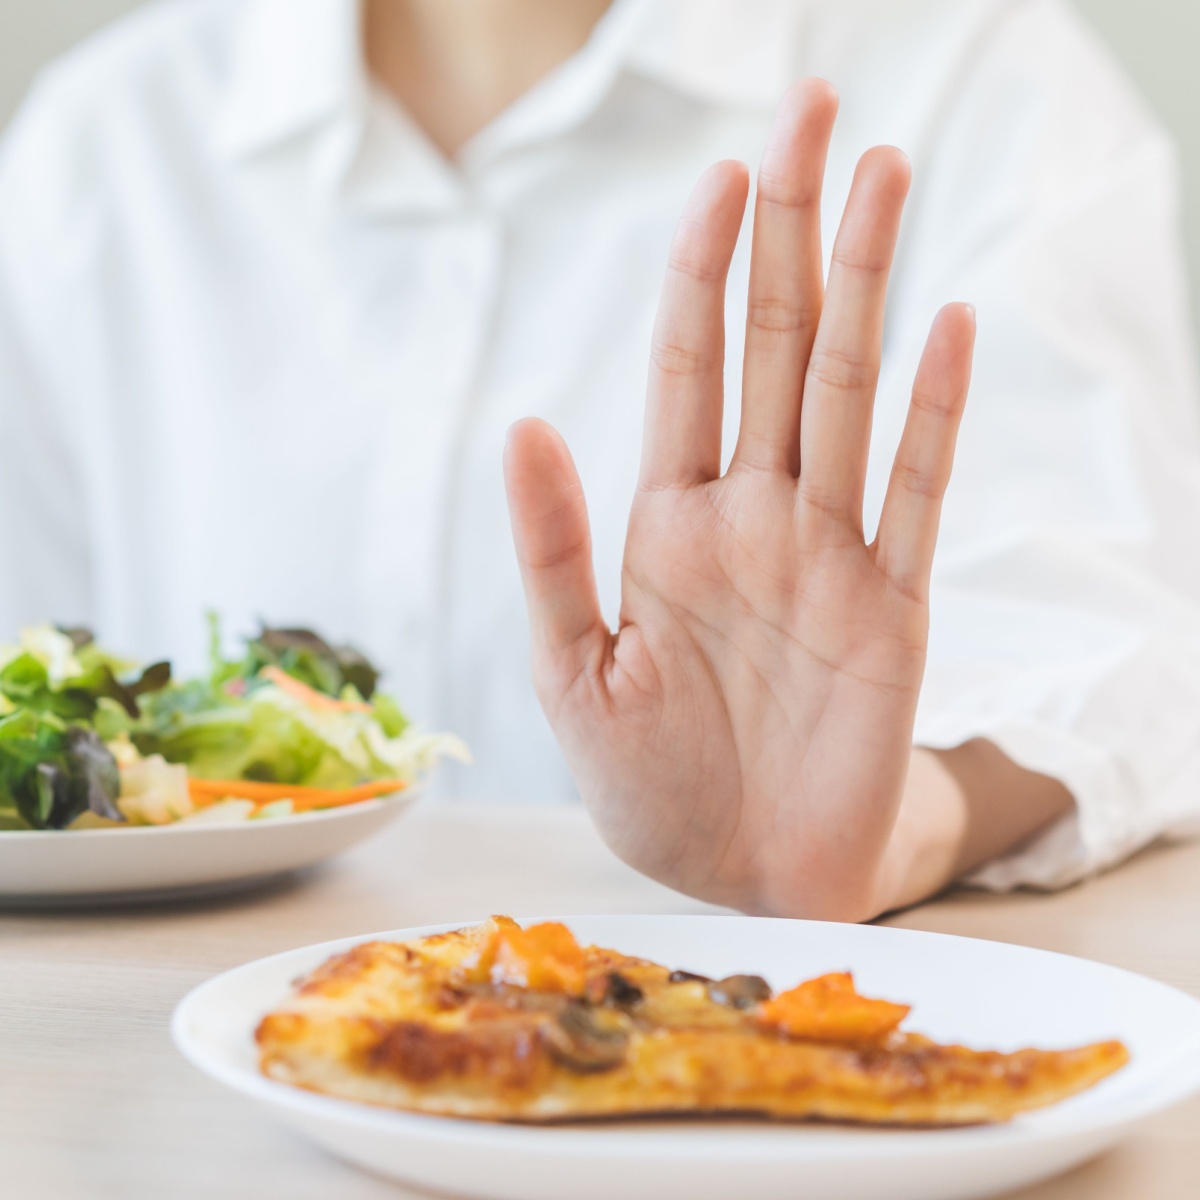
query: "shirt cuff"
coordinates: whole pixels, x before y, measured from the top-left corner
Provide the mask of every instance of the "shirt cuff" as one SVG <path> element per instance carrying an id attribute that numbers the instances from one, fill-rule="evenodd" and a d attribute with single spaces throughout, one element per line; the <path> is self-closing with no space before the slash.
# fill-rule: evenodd
<path id="1" fill-rule="evenodd" d="M 1076 800 L 1074 809 L 1035 836 L 965 877 L 963 884 L 1001 893 L 1021 887 L 1043 890 L 1061 889 L 1106 869 L 1164 835 L 1182 837 L 1200 832 L 1195 800 L 1200 781 L 1200 749 L 1174 775 L 1174 786 L 1156 797 L 1152 810 L 1136 802 L 1137 786 L 1114 755 L 1066 731 L 1043 725 L 1012 721 L 989 727 L 944 720 L 930 722 L 918 730 L 919 745 L 934 750 L 953 748 L 977 737 L 989 740 L 1019 766 L 1060 780 Z"/>

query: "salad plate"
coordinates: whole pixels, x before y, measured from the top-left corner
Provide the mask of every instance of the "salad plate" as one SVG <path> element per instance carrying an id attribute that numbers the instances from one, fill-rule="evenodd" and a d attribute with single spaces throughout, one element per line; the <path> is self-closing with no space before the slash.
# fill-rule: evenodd
<path id="1" fill-rule="evenodd" d="M 262 627 L 232 659 L 224 656 L 218 622 L 211 616 L 209 668 L 199 676 L 179 680 L 166 660 L 143 668 L 100 647 L 89 630 L 42 625 L 22 629 L 18 643 L 0 646 L 0 902 L 8 906 L 187 896 L 248 885 L 302 869 L 339 853 L 398 817 L 418 795 L 440 755 L 470 758 L 459 739 L 413 726 L 392 696 L 378 688 L 379 671 L 352 647 L 332 645 L 311 630 Z"/>
<path id="2" fill-rule="evenodd" d="M 491 1200 L 602 1200 L 681 1196 L 701 1200 L 746 1196 L 767 1200 L 966 1200 L 1024 1186 L 1074 1166 L 1114 1144 L 1144 1117 L 1200 1089 L 1200 1002 L 1163 984 L 1102 964 L 1012 945 L 893 928 L 722 916 L 612 917 L 560 917 L 579 939 L 719 978 L 746 972 L 763 975 L 775 988 L 824 973 L 851 970 L 864 991 L 913 1004 L 910 1027 L 941 1042 L 1002 1049 L 1065 1047 L 1110 1038 L 1121 1038 L 1132 1056 L 1127 1066 L 1082 1094 L 1001 1124 L 944 1129 L 899 1129 L 721 1119 L 609 1121 L 537 1126 L 463 1120 L 396 1111 L 321 1095 L 269 1079 L 259 1071 L 254 1034 L 259 1021 L 287 997 L 292 982 L 340 952 L 368 940 L 408 941 L 452 926 L 402 930 L 317 945 L 268 958 L 225 973 L 193 990 L 178 1006 L 171 1025 L 175 1042 L 186 1058 L 206 1074 L 248 1097 L 331 1153 L 372 1172 L 437 1192 Z"/>
<path id="3" fill-rule="evenodd" d="M 207 824 L 182 823 L 117 829 L 0 832 L 0 905 L 7 907 L 76 907 L 101 903 L 130 903 L 195 898 L 249 888 L 335 857 L 400 817 L 418 799 L 421 789 L 413 787 L 395 796 L 364 801 L 350 806 L 266 820 Z"/>

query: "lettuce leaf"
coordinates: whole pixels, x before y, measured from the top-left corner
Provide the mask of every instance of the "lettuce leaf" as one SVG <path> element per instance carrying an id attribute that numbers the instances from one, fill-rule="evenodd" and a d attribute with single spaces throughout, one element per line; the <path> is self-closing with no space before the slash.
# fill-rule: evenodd
<path id="1" fill-rule="evenodd" d="M 274 686 L 266 683 L 243 697 L 226 694 L 217 707 L 203 707 L 200 690 L 193 690 L 173 704 L 165 694 L 155 700 L 153 719 L 134 731 L 131 738 L 142 755 L 161 754 L 167 761 L 185 763 L 193 777 L 217 779 L 241 779 L 343 789 L 370 779 L 399 778 L 410 782 L 429 769 L 443 753 L 469 761 L 469 755 L 460 741 L 447 735 L 425 734 L 411 727 L 393 700 L 380 714 L 378 694 L 373 708 L 366 711 L 317 710 Z"/>
<path id="2" fill-rule="evenodd" d="M 131 738 L 142 755 L 160 754 L 169 762 L 186 763 L 192 775 L 199 778 L 232 779 L 338 787 L 359 783 L 360 777 L 323 738 L 294 713 L 272 702 L 265 688 L 250 698 L 226 696 L 218 706 L 190 708 L 185 703 L 164 714 L 154 727 L 135 730 Z M 180 700 L 199 700 L 196 689 Z"/>
<path id="3" fill-rule="evenodd" d="M 119 774 L 115 758 L 94 731 L 77 725 L 67 726 L 53 714 L 40 714 L 26 708 L 0 720 L 0 820 L 6 828 L 62 829 L 86 810 L 111 820 L 124 820 L 115 804 L 119 791 Z"/>
<path id="4" fill-rule="evenodd" d="M 225 660 L 221 653 L 221 637 L 219 619 L 209 612 L 211 669 L 210 682 L 225 685 L 235 678 L 252 683 L 264 667 L 275 666 L 322 694 L 340 698 L 348 687 L 365 700 L 371 700 L 377 686 L 380 672 L 368 658 L 352 646 L 335 646 L 310 629 L 261 626 L 258 634 L 246 639 L 244 656 L 238 660 Z"/>
<path id="5" fill-rule="evenodd" d="M 130 665 L 105 654 L 89 643 L 77 647 L 74 639 L 80 631 L 73 631 L 74 638 L 45 625 L 23 631 L 21 646 L 10 648 L 0 670 L 0 693 L 11 706 L 54 715 L 66 721 L 91 721 L 102 698 L 112 699 L 133 719 L 140 715 L 138 698 L 168 685 L 171 678 L 170 663 L 153 663 L 134 678 L 121 680 L 117 672 L 127 673 Z"/>

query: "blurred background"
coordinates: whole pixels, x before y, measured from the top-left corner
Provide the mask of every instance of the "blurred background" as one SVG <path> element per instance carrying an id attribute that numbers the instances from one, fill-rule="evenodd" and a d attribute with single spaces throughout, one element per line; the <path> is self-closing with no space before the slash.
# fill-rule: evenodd
<path id="1" fill-rule="evenodd" d="M 1196 69 L 1200 46 L 1200 0 L 1073 0 L 1074 4 L 1103 36 L 1171 131 L 1181 151 L 1185 200 L 1185 215 L 1192 283 L 1193 313 L 1200 328 L 1200 208 L 1200 70 Z M 6 123 L 39 66 L 103 24 L 147 0 L 0 0 L 0 129 Z"/>

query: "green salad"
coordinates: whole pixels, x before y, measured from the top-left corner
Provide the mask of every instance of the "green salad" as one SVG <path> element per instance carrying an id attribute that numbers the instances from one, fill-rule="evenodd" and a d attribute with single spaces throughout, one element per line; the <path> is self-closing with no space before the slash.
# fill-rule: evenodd
<path id="1" fill-rule="evenodd" d="M 191 822 L 210 823 L 270 818 L 350 804 L 402 790 L 423 776 L 442 755 L 470 761 L 464 744 L 450 734 L 426 733 L 410 723 L 394 698 L 378 689 L 379 673 L 366 657 L 349 647 L 335 647 L 310 630 L 267 628 L 246 640 L 241 658 L 224 658 L 218 622 L 211 617 L 210 666 L 201 677 L 177 681 L 166 661 L 141 668 L 100 648 L 89 631 L 41 625 L 24 630 L 17 644 L 0 647 L 0 830 L 57 830 Z"/>

